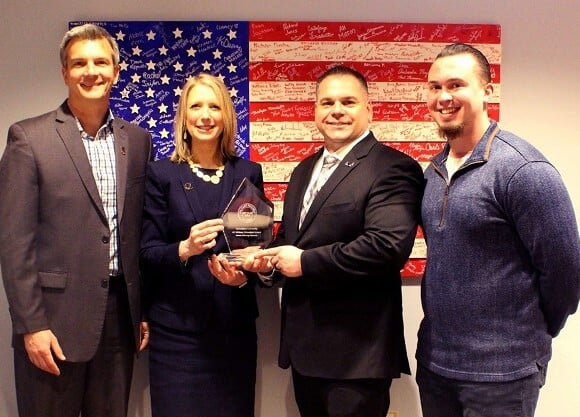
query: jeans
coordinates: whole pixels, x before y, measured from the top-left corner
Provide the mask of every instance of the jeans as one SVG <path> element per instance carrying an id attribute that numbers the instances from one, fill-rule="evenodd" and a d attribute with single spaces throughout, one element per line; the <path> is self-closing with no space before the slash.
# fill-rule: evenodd
<path id="1" fill-rule="evenodd" d="M 538 399 L 540 389 L 545 383 L 547 366 L 542 367 L 538 366 L 538 372 L 526 377 L 512 381 L 500 382 L 476 382 L 455 380 L 440 376 L 418 364 L 416 379 L 418 383 L 423 417 L 533 417 Z"/>

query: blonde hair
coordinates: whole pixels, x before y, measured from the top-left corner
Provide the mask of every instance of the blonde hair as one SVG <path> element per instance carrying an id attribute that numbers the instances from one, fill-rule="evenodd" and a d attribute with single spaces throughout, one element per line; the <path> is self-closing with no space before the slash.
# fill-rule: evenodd
<path id="1" fill-rule="evenodd" d="M 200 74 L 190 77 L 183 87 L 178 104 L 174 122 L 174 134 L 175 148 L 170 158 L 172 162 L 186 162 L 192 160 L 191 143 L 191 138 L 186 128 L 187 106 L 188 95 L 193 88 L 198 85 L 203 85 L 209 87 L 215 94 L 222 112 L 224 123 L 224 128 L 219 140 L 219 147 L 220 159 L 224 162 L 235 156 L 235 141 L 237 130 L 237 119 L 233 103 L 227 88 L 220 78 L 214 76 L 206 73 L 200 73 Z"/>

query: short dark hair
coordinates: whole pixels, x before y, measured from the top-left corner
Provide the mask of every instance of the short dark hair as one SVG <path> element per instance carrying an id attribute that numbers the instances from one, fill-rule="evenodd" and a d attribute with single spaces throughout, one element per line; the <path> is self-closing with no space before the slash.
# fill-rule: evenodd
<path id="1" fill-rule="evenodd" d="M 60 45 L 60 59 L 62 67 L 66 69 L 67 63 L 67 56 L 69 47 L 72 41 L 81 40 L 94 40 L 105 39 L 110 45 L 113 51 L 112 59 L 115 67 L 120 63 L 120 54 L 118 45 L 114 37 L 104 28 L 95 24 L 88 23 L 74 27 L 65 33 Z"/>
<path id="2" fill-rule="evenodd" d="M 450 44 L 444 47 L 437 56 L 435 60 L 440 58 L 462 54 L 468 54 L 474 57 L 480 70 L 480 76 L 483 82 L 487 84 L 491 82 L 491 74 L 490 65 L 486 57 L 481 51 L 474 47 L 470 45 L 463 43 L 453 43 L 455 44 Z"/>
<path id="3" fill-rule="evenodd" d="M 316 93 L 318 93 L 318 89 L 320 85 L 323 80 L 330 76 L 341 75 L 348 75 L 352 76 L 360 82 L 364 89 L 368 95 L 368 85 L 366 80 L 364 76 L 358 71 L 350 67 L 343 65 L 337 65 L 330 68 L 317 78 L 316 83 Z"/>

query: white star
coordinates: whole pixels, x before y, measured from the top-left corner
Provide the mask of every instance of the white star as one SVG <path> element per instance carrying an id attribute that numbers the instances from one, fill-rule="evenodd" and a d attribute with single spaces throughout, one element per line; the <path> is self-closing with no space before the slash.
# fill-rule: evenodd
<path id="1" fill-rule="evenodd" d="M 177 87 L 173 89 L 175 97 L 176 96 L 181 96 L 182 92 L 182 89 L 179 87 Z"/>
<path id="2" fill-rule="evenodd" d="M 133 113 L 138 114 L 138 113 L 140 109 L 140 108 L 137 104 L 134 104 L 130 107 L 132 115 Z"/>
<path id="3" fill-rule="evenodd" d="M 177 28 L 172 32 L 177 40 L 177 38 L 179 38 L 183 37 L 182 36 L 183 31 L 178 28 Z"/>
<path id="4" fill-rule="evenodd" d="M 213 52 L 214 59 L 220 59 L 222 54 L 222 53 L 219 49 L 215 48 L 217 49 Z"/>
<path id="5" fill-rule="evenodd" d="M 123 70 L 127 70 L 128 66 L 128 63 L 123 61 L 119 63 L 120 70 L 125 71 Z"/>
<path id="6" fill-rule="evenodd" d="M 194 57 L 197 51 L 197 50 L 192 47 L 191 47 L 186 51 L 189 57 Z"/>
<path id="7" fill-rule="evenodd" d="M 131 77 L 133 83 L 138 83 L 140 80 L 141 76 L 136 73 L 134 73 Z"/>
<path id="8" fill-rule="evenodd" d="M 130 93 L 129 92 L 127 89 L 123 89 L 120 93 L 122 98 L 126 99 L 127 98 L 128 98 Z"/>
<path id="9" fill-rule="evenodd" d="M 237 35 L 236 37 L 237 32 L 232 30 L 231 28 L 229 32 L 227 35 L 229 38 L 231 40 L 237 37 Z"/>
<path id="10" fill-rule="evenodd" d="M 148 40 L 154 40 L 156 35 L 156 33 L 151 30 L 146 34 Z"/>
<path id="11" fill-rule="evenodd" d="M 233 88 L 229 90 L 230 97 L 237 97 L 238 90 L 234 87 Z"/>
<path id="12" fill-rule="evenodd" d="M 132 48 L 132 54 L 137 56 L 141 56 L 140 55 L 142 51 L 139 47 L 140 46 L 135 46 L 137 47 Z"/>
<path id="13" fill-rule="evenodd" d="M 149 98 L 155 97 L 154 96 L 155 91 L 150 87 L 149 86 L 148 90 L 145 91 L 146 96 Z"/>
<path id="14" fill-rule="evenodd" d="M 182 71 L 183 66 L 184 65 L 179 62 L 176 62 L 173 66 L 176 72 L 178 71 Z"/>
<path id="15" fill-rule="evenodd" d="M 118 30 L 120 31 L 115 34 L 117 42 L 118 41 L 124 41 L 125 34 L 120 30 Z"/>
<path id="16" fill-rule="evenodd" d="M 148 71 L 149 70 L 155 70 L 155 61 L 154 63 L 151 59 L 150 61 L 146 63 Z"/>
<path id="17" fill-rule="evenodd" d="M 168 76 L 164 74 L 160 79 L 161 81 L 162 86 L 163 84 L 167 84 L 168 86 L 170 79 Z"/>
<path id="18" fill-rule="evenodd" d="M 227 67 L 230 73 L 235 72 L 236 72 L 237 66 L 236 67 L 233 63 L 229 63 L 231 64 Z"/>
<path id="19" fill-rule="evenodd" d="M 159 132 L 161 137 L 161 138 L 166 139 L 170 136 L 169 135 L 170 132 L 164 128 L 162 128 L 164 129 Z"/>
<path id="20" fill-rule="evenodd" d="M 211 37 L 213 33 L 207 29 L 203 32 L 202 32 L 204 36 L 204 39 L 211 39 Z"/>
<path id="21" fill-rule="evenodd" d="M 158 49 L 158 50 L 161 56 L 162 55 L 167 55 L 167 53 L 168 49 L 164 46 L 163 46 L 159 48 Z"/>
<path id="22" fill-rule="evenodd" d="M 151 118 L 147 121 L 147 124 L 149 125 L 149 129 L 150 128 L 156 127 L 157 121 L 155 119 Z"/>
<path id="23" fill-rule="evenodd" d="M 225 83 L 225 76 L 220 73 L 220 74 L 216 77 L 220 79 L 220 81 Z"/>
<path id="24" fill-rule="evenodd" d="M 202 65 L 204 71 L 208 71 L 211 69 L 211 65 L 213 65 L 206 60 Z"/>
<path id="25" fill-rule="evenodd" d="M 168 106 L 162 103 L 158 106 L 158 109 L 161 114 L 162 113 L 167 113 Z"/>

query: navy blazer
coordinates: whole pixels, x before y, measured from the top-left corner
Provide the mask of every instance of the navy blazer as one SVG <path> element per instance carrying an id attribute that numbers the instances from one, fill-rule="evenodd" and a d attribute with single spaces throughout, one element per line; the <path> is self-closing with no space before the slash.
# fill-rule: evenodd
<path id="1" fill-rule="evenodd" d="M 179 241 L 186 239 L 192 226 L 208 219 L 204 213 L 204 197 L 196 189 L 193 175 L 187 163 L 175 163 L 166 158 L 149 164 L 146 178 L 141 251 L 141 266 L 146 288 L 149 319 L 170 328 L 182 331 L 206 331 L 210 325 L 220 330 L 230 330 L 246 326 L 253 326 L 258 313 L 254 285 L 249 285 L 239 288 L 222 284 L 210 274 L 207 264 L 208 253 L 191 257 L 184 267 L 178 256 Z M 216 187 L 220 187 L 219 210 L 223 211 L 243 179 L 247 178 L 262 191 L 263 179 L 261 166 L 256 163 L 235 157 L 226 164 L 223 177 Z M 227 245 L 221 233 L 212 252 L 217 253 L 227 252 Z"/>
<path id="2" fill-rule="evenodd" d="M 282 304 L 282 330 L 279 364 L 283 367 L 293 366 L 298 372 L 306 376 L 343 379 L 397 377 L 401 372 L 409 373 L 403 330 L 401 283 L 400 271 L 409 255 L 415 238 L 423 186 L 423 173 L 418 163 L 402 153 L 379 143 L 371 132 L 348 153 L 316 196 L 299 230 L 298 225 L 303 198 L 309 183 L 315 163 L 321 157 L 323 149 L 301 162 L 294 170 L 286 192 L 283 217 L 274 245 L 291 244 L 304 250 L 301 259 L 303 275 L 298 278 L 288 278 L 284 284 Z"/>

